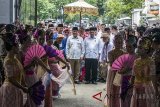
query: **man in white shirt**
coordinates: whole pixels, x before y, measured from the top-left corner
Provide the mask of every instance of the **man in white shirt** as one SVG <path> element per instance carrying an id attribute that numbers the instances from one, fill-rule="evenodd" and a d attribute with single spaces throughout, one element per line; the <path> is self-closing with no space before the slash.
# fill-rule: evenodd
<path id="1" fill-rule="evenodd" d="M 101 57 L 100 62 L 108 62 L 108 52 L 109 52 L 113 49 L 113 45 L 110 41 L 109 43 L 109 34 L 105 33 L 103 33 L 101 38 L 102 38 L 104 43 L 103 48 L 101 54 L 101 55 L 100 59 Z"/>
<path id="2" fill-rule="evenodd" d="M 66 44 L 66 54 L 67 58 L 69 61 L 71 65 L 72 70 L 75 83 L 79 84 L 79 80 L 80 66 L 80 60 L 83 59 L 84 55 L 84 45 L 83 38 L 79 36 L 78 35 L 78 29 L 77 27 L 73 27 L 72 32 L 72 36 L 69 36 Z"/>
<path id="3" fill-rule="evenodd" d="M 98 60 L 100 56 L 101 48 L 100 39 L 96 37 L 95 38 L 95 33 L 96 29 L 93 27 L 90 28 L 90 33 L 89 37 L 85 38 L 84 42 L 85 54 L 84 53 L 85 57 L 85 61 L 86 75 L 86 84 L 89 84 L 91 82 L 94 84 L 96 84 L 97 78 L 97 72 L 98 64 Z M 92 74 L 92 78 L 91 77 Z M 92 70 L 92 73 L 91 72 Z"/>
<path id="4" fill-rule="evenodd" d="M 113 49 L 113 45 L 110 41 L 109 43 L 109 36 L 111 36 L 107 33 L 103 33 L 101 38 L 102 38 L 104 43 L 102 51 L 100 57 L 100 72 L 99 70 L 100 74 L 100 77 L 101 81 L 105 81 L 106 80 L 108 67 L 107 64 L 109 60 L 108 59 L 108 53 Z"/>

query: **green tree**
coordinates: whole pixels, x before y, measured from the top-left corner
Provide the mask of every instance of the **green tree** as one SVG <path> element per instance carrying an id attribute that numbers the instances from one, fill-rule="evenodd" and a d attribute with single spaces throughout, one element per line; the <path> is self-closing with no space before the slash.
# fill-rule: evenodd
<path id="1" fill-rule="evenodd" d="M 122 2 L 119 0 L 108 0 L 106 3 L 107 8 L 106 15 L 108 18 L 109 23 L 114 23 L 114 19 L 115 20 L 121 15 L 124 10 L 124 8 Z"/>
<path id="2" fill-rule="evenodd" d="M 51 17 L 53 13 L 56 8 L 54 4 L 50 3 L 49 0 L 38 0 L 38 14 L 39 20 L 45 19 Z"/>
<path id="3" fill-rule="evenodd" d="M 114 23 L 116 19 L 120 18 L 121 16 L 122 15 L 131 16 L 131 13 L 134 8 L 141 8 L 142 4 L 144 0 L 107 0 L 105 4 L 106 16 L 108 20 L 108 23 Z"/>
<path id="4" fill-rule="evenodd" d="M 32 24 L 33 26 L 34 22 L 34 20 L 35 10 L 34 12 L 35 8 L 34 5 L 35 7 L 35 1 L 33 0 L 22 0 L 20 8 L 20 18 L 19 18 L 22 23 L 27 24 Z"/>

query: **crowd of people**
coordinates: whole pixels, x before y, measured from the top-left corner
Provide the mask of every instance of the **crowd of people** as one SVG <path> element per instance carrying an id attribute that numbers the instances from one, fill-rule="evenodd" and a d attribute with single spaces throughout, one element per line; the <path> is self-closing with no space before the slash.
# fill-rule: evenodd
<path id="1" fill-rule="evenodd" d="M 30 88 L 39 81 L 43 81 L 43 85 L 45 90 L 43 103 L 44 107 L 52 107 L 52 102 L 53 98 L 60 97 L 60 90 L 62 86 L 56 81 L 49 79 L 53 76 L 58 79 L 58 77 L 64 73 L 67 69 L 72 71 L 73 82 L 76 84 L 86 83 L 84 84 L 95 84 L 95 88 L 98 81 L 101 82 L 106 83 L 106 93 L 104 105 L 108 107 L 159 107 L 159 91 L 158 89 L 160 85 L 159 81 L 160 79 L 160 28 L 146 28 L 142 26 L 133 29 L 130 27 L 120 30 L 118 30 L 117 26 L 106 27 L 104 23 L 96 27 L 92 27 L 85 29 L 81 27 L 75 27 L 71 28 L 62 24 L 55 26 L 51 23 L 46 26 L 43 22 L 40 22 L 35 29 L 32 25 L 15 24 L 17 25 L 9 24 L 0 24 L 0 96 L 0 107 L 12 107 L 13 105 L 16 107 L 35 107 L 42 106 L 36 104 L 31 97 L 27 94 L 27 101 L 23 104 L 23 93 L 30 93 Z M 26 63 L 27 58 L 31 56 L 34 56 L 30 62 Z M 39 49 L 40 52 L 36 56 L 34 52 Z M 33 48 L 35 45 L 40 48 Z M 35 51 L 31 51 L 32 48 Z"/>
<path id="2" fill-rule="evenodd" d="M 132 30 L 134 29 L 128 27 L 121 31 L 115 33 L 115 32 L 110 34 L 110 43 L 112 40 L 112 35 L 114 38 L 113 43 L 114 47 L 111 51 L 107 51 L 108 53 L 108 67 L 109 65 L 106 85 L 106 89 L 107 93 L 105 99 L 105 105 L 108 107 L 159 107 L 159 99 L 160 101 L 159 94 L 159 73 L 160 55 L 159 51 L 160 41 L 160 28 L 146 28 L 142 26 L 136 28 L 136 30 Z"/>

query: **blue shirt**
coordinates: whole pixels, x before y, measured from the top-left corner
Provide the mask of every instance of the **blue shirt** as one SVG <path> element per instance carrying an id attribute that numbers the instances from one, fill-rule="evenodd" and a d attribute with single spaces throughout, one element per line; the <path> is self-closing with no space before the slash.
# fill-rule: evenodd
<path id="1" fill-rule="evenodd" d="M 52 38 L 54 39 L 52 40 L 56 40 L 58 36 L 58 32 L 54 33 Z"/>
<path id="2" fill-rule="evenodd" d="M 65 37 L 62 41 L 62 45 L 61 50 L 63 50 L 63 52 L 66 56 L 66 45 L 68 37 Z"/>

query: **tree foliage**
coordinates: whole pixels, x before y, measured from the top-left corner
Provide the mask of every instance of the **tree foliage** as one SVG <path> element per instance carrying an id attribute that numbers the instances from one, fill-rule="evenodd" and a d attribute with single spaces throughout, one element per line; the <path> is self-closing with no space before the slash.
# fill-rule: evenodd
<path id="1" fill-rule="evenodd" d="M 20 8 L 20 11 L 19 16 L 20 14 L 19 18 L 22 23 L 28 24 L 32 24 L 33 26 L 34 23 L 35 9 L 34 5 L 35 7 L 35 1 L 33 0 L 22 0 Z"/>
<path id="2" fill-rule="evenodd" d="M 143 1 L 144 3 L 144 0 L 84 0 L 90 4 L 95 6 L 99 8 L 101 14 L 103 18 L 107 19 L 108 23 L 114 23 L 114 22 L 116 19 L 121 17 L 122 15 L 131 16 L 131 13 L 132 9 L 137 8 L 141 8 L 142 4 Z M 77 1 L 75 0 L 38 0 L 38 16 L 39 20 L 42 20 L 50 17 L 55 19 L 58 18 L 62 17 L 61 10 L 63 7 L 65 5 Z M 34 20 L 34 1 L 30 0 L 23 0 L 22 7 L 21 11 L 23 20 L 32 20 L 30 19 Z M 71 18 L 69 15 L 64 15 L 65 17 L 63 18 L 72 20 L 73 19 L 73 15 Z M 87 16 L 90 17 L 92 20 L 92 16 Z M 76 18 L 80 16 L 76 16 L 75 16 Z M 31 3 L 33 6 L 30 6 Z"/>
<path id="3" fill-rule="evenodd" d="M 61 10 L 63 7 L 64 5 L 77 1 L 75 0 L 38 0 L 38 14 L 39 20 L 42 20 L 50 17 L 52 18 L 56 18 L 54 19 L 59 18 L 60 18 L 62 17 Z M 99 3 L 103 3 L 101 2 L 105 0 L 97 0 L 99 1 L 95 0 L 85 0 L 86 2 L 97 7 L 98 2 Z M 63 18 L 67 19 L 74 20 L 73 17 L 68 16 L 70 15 L 64 15 L 65 17 Z M 75 16 L 76 18 L 77 20 L 77 15 Z M 92 18 L 92 17 L 93 16 L 89 17 Z"/>
<path id="4" fill-rule="evenodd" d="M 51 17 L 55 9 L 56 9 L 54 4 L 52 3 L 48 0 L 38 0 L 38 15 L 39 19 L 45 19 Z"/>
<path id="5" fill-rule="evenodd" d="M 121 15 L 131 16 L 131 13 L 134 8 L 141 8 L 142 4 L 142 2 L 145 0 L 107 0 L 105 4 L 106 14 L 109 23 L 113 23 L 116 19 L 121 17 Z"/>

